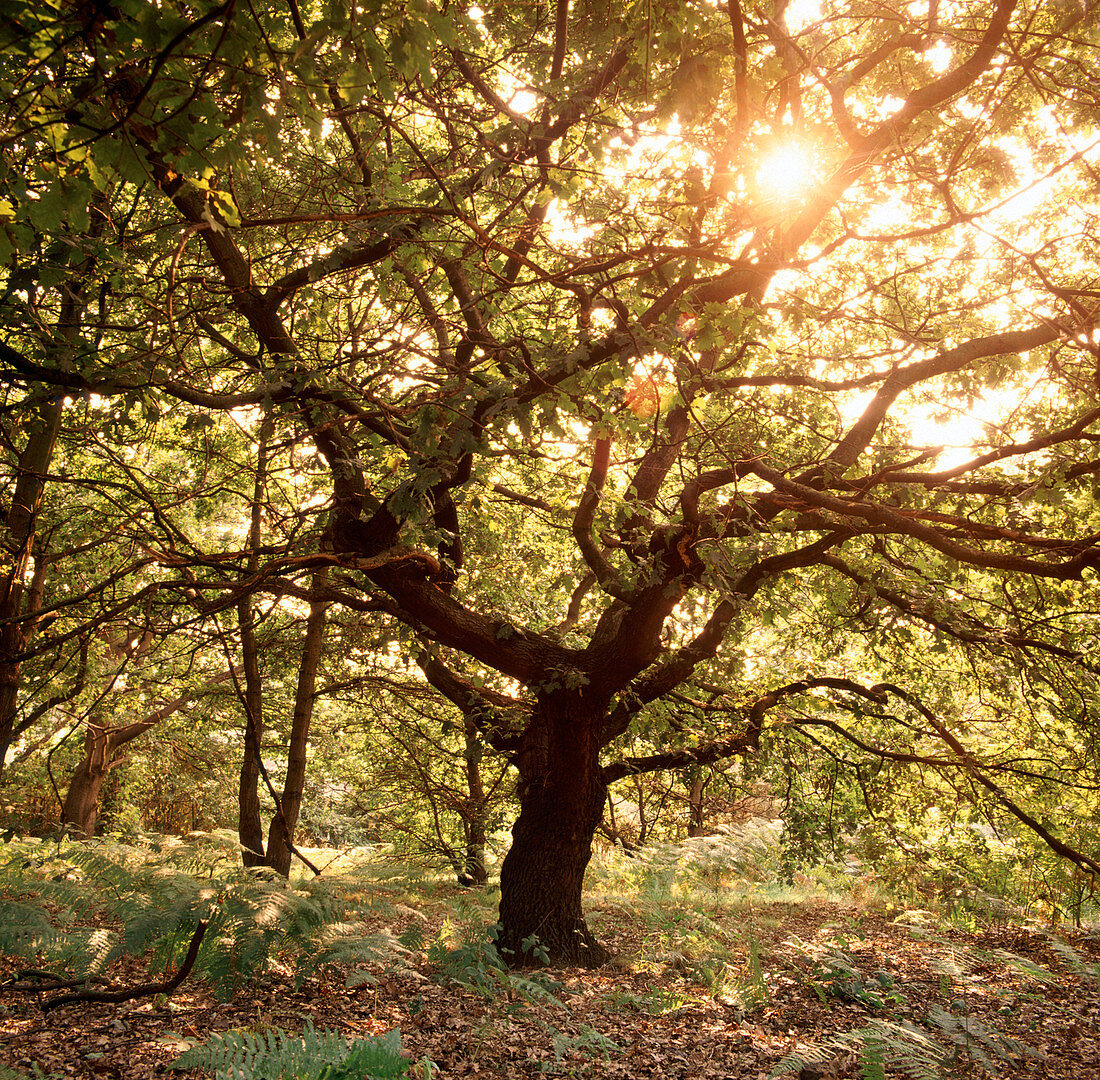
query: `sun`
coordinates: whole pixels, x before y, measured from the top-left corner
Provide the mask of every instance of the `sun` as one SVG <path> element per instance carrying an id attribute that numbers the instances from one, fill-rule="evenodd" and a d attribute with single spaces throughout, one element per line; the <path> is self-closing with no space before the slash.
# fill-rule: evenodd
<path id="1" fill-rule="evenodd" d="M 777 146 L 766 152 L 758 162 L 755 179 L 760 192 L 765 198 L 785 201 L 797 198 L 814 184 L 817 169 L 814 156 L 809 149 L 797 143 L 791 142 Z"/>

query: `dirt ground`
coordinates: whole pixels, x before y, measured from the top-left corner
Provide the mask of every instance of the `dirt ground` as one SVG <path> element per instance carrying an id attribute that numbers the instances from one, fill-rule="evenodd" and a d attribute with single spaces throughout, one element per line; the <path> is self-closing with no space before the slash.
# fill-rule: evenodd
<path id="1" fill-rule="evenodd" d="M 230 1029 L 249 1032 L 300 1029 L 307 1020 L 355 1039 L 398 1027 L 415 1076 L 466 1077 L 747 1078 L 765 1080 L 786 1059 L 784 1076 L 815 1080 L 862 1076 L 859 1043 L 836 1044 L 837 1037 L 860 1029 L 896 1034 L 912 1024 L 946 1050 L 938 1076 L 1100 1078 L 1100 938 L 1062 933 L 1062 945 L 1039 930 L 1006 925 L 974 933 L 901 924 L 879 913 L 827 903 L 805 905 L 763 905 L 740 917 L 752 948 L 742 964 L 709 969 L 675 950 L 658 950 L 628 914 L 607 905 L 593 913 L 591 923 L 617 958 L 597 971 L 568 970 L 549 973 L 548 993 L 532 1000 L 505 978 L 496 993 L 482 993 L 443 979 L 423 954 L 414 954 L 409 970 L 379 973 L 374 983 L 346 989 L 346 971 L 329 970 L 299 986 L 275 972 L 220 1004 L 201 983 L 185 983 L 170 1000 L 149 999 L 114 1005 L 78 1004 L 43 1013 L 36 1003 L 46 994 L 0 991 L 0 1064 L 20 1075 L 138 1080 L 172 1073 L 168 1066 L 189 1041 Z M 139 965 L 111 973 L 119 985 L 143 978 Z M 887 1057 L 882 1076 L 907 1075 Z M 9 984 L 18 969 L 4 961 L 0 978 Z"/>

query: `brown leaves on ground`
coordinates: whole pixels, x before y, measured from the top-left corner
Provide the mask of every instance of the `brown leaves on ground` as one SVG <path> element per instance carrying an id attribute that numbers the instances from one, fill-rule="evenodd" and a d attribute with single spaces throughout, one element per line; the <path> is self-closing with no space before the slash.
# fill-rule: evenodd
<path id="1" fill-rule="evenodd" d="M 407 972 L 378 972 L 374 984 L 347 990 L 343 972 L 331 970 L 295 989 L 292 979 L 273 974 L 221 1005 L 200 985 L 184 986 L 173 1001 L 64 1007 L 43 1017 L 32 994 L 5 994 L 0 1001 L 0 1063 L 21 1073 L 113 1080 L 162 1076 L 187 1041 L 221 1031 L 298 1030 L 308 1019 L 318 1028 L 334 1028 L 352 1039 L 401 1028 L 405 1049 L 416 1062 L 429 1057 L 437 1077 L 588 1076 L 606 1078 L 766 1078 L 792 1051 L 804 1061 L 783 1075 L 817 1080 L 861 1076 L 859 1048 L 834 1042 L 877 1019 L 919 1025 L 950 1052 L 942 1076 L 1100 1078 L 1100 995 L 1093 972 L 1100 971 L 1100 945 L 1080 934 L 1060 957 L 1041 932 L 1006 926 L 970 934 L 939 929 L 923 931 L 865 911 L 817 902 L 803 906 L 770 905 L 714 917 L 717 934 L 735 933 L 746 948 L 712 964 L 698 945 L 686 952 L 658 946 L 648 928 L 608 906 L 591 921 L 619 958 L 603 970 L 548 973 L 550 1000 L 530 1000 L 505 977 L 498 991 L 487 997 L 466 986 L 441 983 L 424 956 Z M 139 969 L 112 973 L 122 983 Z M 904 1075 L 888 1066 L 885 1075 Z"/>

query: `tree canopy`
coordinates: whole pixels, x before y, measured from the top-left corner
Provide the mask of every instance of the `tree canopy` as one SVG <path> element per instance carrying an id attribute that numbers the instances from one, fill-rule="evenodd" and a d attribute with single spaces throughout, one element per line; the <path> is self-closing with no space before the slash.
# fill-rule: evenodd
<path id="1" fill-rule="evenodd" d="M 1100 556 L 1098 433 L 1097 26 L 1094 3 L 687 2 L 462 4 L 345 0 L 244 5 L 117 0 L 87 6 L 13 5 L 3 36 L 0 231 L 4 465 L 8 478 L 0 670 L 0 747 L 26 728 L 37 701 L 19 686 L 76 684 L 93 630 L 115 617 L 153 626 L 180 656 L 222 647 L 231 621 L 246 655 L 238 685 L 251 728 L 258 722 L 247 635 L 326 606 L 360 615 L 381 669 L 416 673 L 460 712 L 469 737 L 515 766 L 519 812 L 502 872 L 501 945 L 519 961 L 536 938 L 555 960 L 598 962 L 605 955 L 582 919 L 581 882 L 610 784 L 629 776 L 729 760 L 796 729 L 818 753 L 916 765 L 1002 808 L 1083 867 L 1100 870 L 1027 801 L 1097 773 L 1094 579 Z"/>

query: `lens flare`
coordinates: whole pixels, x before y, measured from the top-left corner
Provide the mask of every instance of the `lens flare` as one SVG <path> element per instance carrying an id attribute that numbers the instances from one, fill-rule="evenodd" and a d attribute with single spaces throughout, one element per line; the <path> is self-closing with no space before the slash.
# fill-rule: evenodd
<path id="1" fill-rule="evenodd" d="M 773 199 L 788 200 L 798 197 L 813 185 L 815 174 L 815 163 L 812 153 L 805 147 L 792 143 L 779 146 L 767 152 L 759 161 L 756 173 L 756 180 L 762 195 Z"/>

